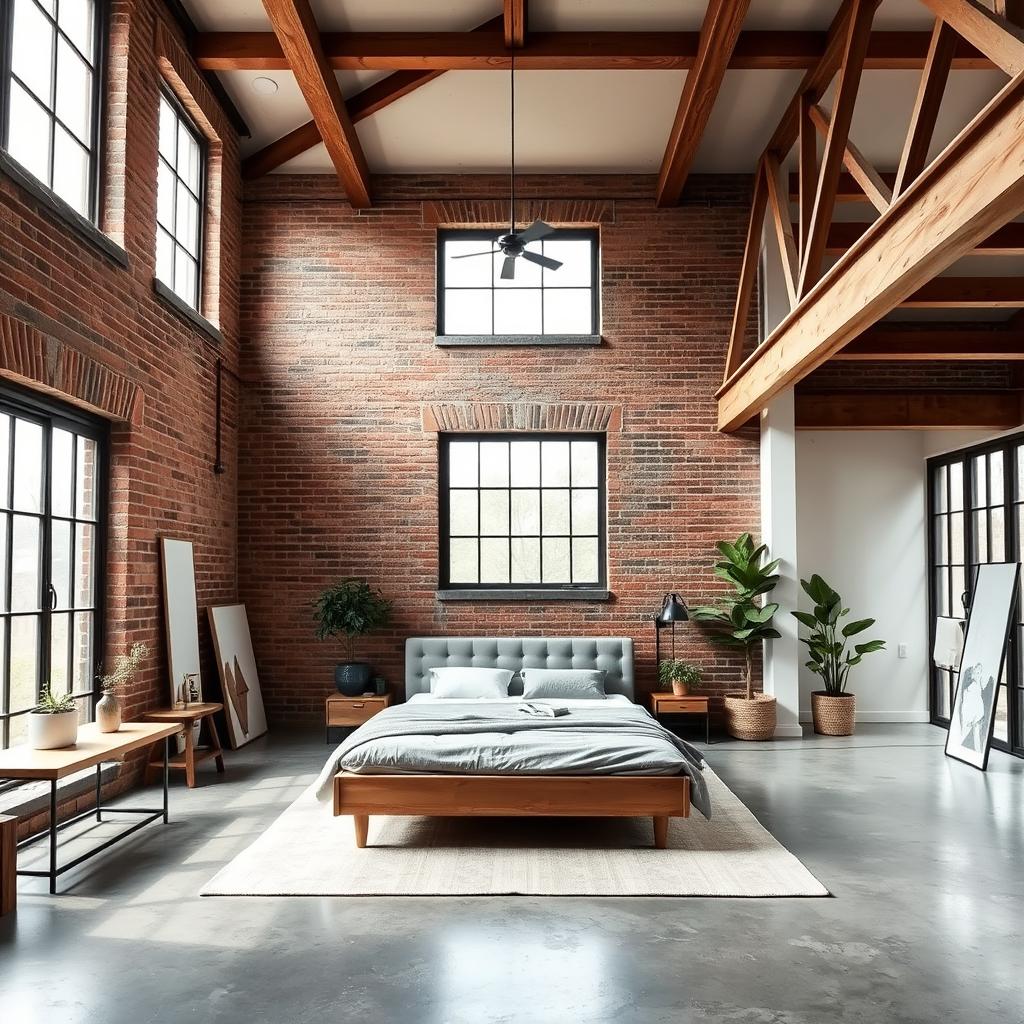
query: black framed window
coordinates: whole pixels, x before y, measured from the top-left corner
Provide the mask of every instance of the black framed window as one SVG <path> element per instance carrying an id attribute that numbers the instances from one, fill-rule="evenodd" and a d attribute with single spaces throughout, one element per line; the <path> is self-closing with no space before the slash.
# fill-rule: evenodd
<path id="1" fill-rule="evenodd" d="M 928 461 L 929 564 L 930 568 L 929 606 L 932 629 L 936 615 L 964 619 L 965 601 L 969 604 L 977 568 L 981 564 L 1020 560 L 1024 517 L 1024 435 L 1015 435 L 934 458 Z M 1024 757 L 1024 663 L 1024 592 L 1017 601 L 1017 623 L 1011 633 L 1010 648 L 998 690 L 993 735 L 994 746 Z M 931 666 L 930 711 L 932 722 L 948 727 L 958 674 Z"/>
<path id="2" fill-rule="evenodd" d="M 606 587 L 605 438 L 603 434 L 516 434 L 442 435 L 440 439 L 440 584 L 442 589 L 589 589 Z"/>
<path id="3" fill-rule="evenodd" d="M 206 141 L 193 121 L 172 93 L 164 87 L 160 94 L 156 259 L 156 276 L 193 309 L 199 310 L 201 287 L 203 220 L 203 208 L 207 155 Z"/>
<path id="4" fill-rule="evenodd" d="M 30 173 L 83 216 L 94 222 L 97 218 L 97 194 L 100 105 L 101 96 L 102 6 L 93 0 L 0 0 L 0 15 L 3 29 L 0 44 L 0 136 L 4 150 Z"/>
<path id="5" fill-rule="evenodd" d="M 77 696 L 82 721 L 92 718 L 97 657 L 101 647 L 107 434 L 104 423 L 57 403 L 51 403 L 4 385 L 0 389 L 0 743 L 5 747 L 24 741 L 27 730 L 26 716 L 45 686 Z"/>
<path id="6" fill-rule="evenodd" d="M 562 266 L 555 271 L 518 259 L 515 280 L 502 280 L 500 276 L 504 257 L 501 253 L 463 258 L 456 257 L 489 250 L 496 233 L 492 230 L 442 230 L 438 236 L 438 260 L 437 333 L 441 336 L 488 337 L 492 336 L 521 337 L 591 336 L 599 334 L 599 235 L 595 229 L 560 229 L 546 239 L 528 244 L 526 249 L 561 261 Z"/>

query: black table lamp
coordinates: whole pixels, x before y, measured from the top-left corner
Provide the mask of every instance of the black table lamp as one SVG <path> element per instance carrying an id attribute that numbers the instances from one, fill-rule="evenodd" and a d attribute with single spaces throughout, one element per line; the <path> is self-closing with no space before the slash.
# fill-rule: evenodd
<path id="1" fill-rule="evenodd" d="M 660 634 L 663 627 L 671 626 L 672 632 L 672 658 L 675 659 L 675 623 L 690 620 L 685 602 L 677 592 L 665 593 L 662 607 L 655 617 L 656 647 L 656 663 L 660 665 Z"/>

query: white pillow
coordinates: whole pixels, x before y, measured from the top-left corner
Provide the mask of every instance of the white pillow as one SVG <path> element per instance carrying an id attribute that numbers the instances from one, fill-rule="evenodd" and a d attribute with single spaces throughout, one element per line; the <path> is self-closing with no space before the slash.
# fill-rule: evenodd
<path id="1" fill-rule="evenodd" d="M 524 692 L 523 699 L 602 699 L 606 698 L 604 670 L 552 669 L 537 669 L 531 668 L 522 670 Z"/>
<path id="2" fill-rule="evenodd" d="M 470 699 L 475 698 L 494 699 L 507 697 L 509 684 L 514 674 L 512 670 L 466 667 L 442 667 L 432 669 L 430 679 L 430 692 L 435 697 L 443 699 Z"/>

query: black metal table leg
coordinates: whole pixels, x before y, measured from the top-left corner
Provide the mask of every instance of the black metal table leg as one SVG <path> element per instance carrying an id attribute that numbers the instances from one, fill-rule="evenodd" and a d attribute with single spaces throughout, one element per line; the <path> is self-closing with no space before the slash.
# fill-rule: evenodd
<path id="1" fill-rule="evenodd" d="M 163 762 L 163 820 L 165 824 L 169 822 L 168 805 L 169 762 L 169 737 L 164 737 Z"/>
<path id="2" fill-rule="evenodd" d="M 57 779 L 50 779 L 50 788 L 49 829 L 49 891 L 51 895 L 56 893 L 57 873 Z"/>
<path id="3" fill-rule="evenodd" d="M 710 745 L 710 713 L 709 711 L 705 713 L 706 737 L 706 744 Z"/>
<path id="4" fill-rule="evenodd" d="M 95 791 L 95 802 L 96 818 L 97 822 L 102 822 L 101 809 L 101 764 L 96 764 Z"/>

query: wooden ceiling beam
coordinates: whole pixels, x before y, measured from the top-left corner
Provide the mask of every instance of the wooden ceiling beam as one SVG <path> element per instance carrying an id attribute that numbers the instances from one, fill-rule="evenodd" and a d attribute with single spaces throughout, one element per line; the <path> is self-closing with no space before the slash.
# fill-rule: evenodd
<path id="1" fill-rule="evenodd" d="M 1024 256 L 1024 223 L 1013 222 L 1001 228 L 985 239 L 966 256 Z M 865 222 L 834 222 L 830 227 L 826 252 L 832 255 L 842 255 L 872 226 Z"/>
<path id="2" fill-rule="evenodd" d="M 504 43 L 506 47 L 519 48 L 524 46 L 526 38 L 527 6 L 527 0 L 504 0 L 503 21 L 503 27 Z"/>
<path id="3" fill-rule="evenodd" d="M 751 0 L 709 0 L 701 30 L 697 55 L 692 69 L 687 73 L 661 165 L 656 193 L 656 204 L 661 207 L 678 204 L 689 172 L 698 150 Z"/>
<path id="4" fill-rule="evenodd" d="M 993 64 L 1012 77 L 1024 72 L 1024 31 L 975 0 L 922 0 L 936 16 L 946 22 L 962 37 L 991 60 Z"/>
<path id="5" fill-rule="evenodd" d="M 342 185 L 353 207 L 364 208 L 370 206 L 369 171 L 336 77 L 325 58 L 318 29 L 308 0 L 263 0 L 264 7 L 284 54 L 301 90 Z"/>
<path id="6" fill-rule="evenodd" d="M 1024 332 L 965 325 L 961 327 L 940 326 L 934 329 L 924 329 L 885 323 L 875 326 L 836 353 L 830 361 L 866 361 L 871 362 L 894 361 L 1024 361 Z"/>
<path id="7" fill-rule="evenodd" d="M 848 173 L 844 172 L 840 175 L 837 187 L 836 203 L 863 202 L 867 200 L 863 190 L 854 178 Z M 790 197 L 792 201 L 799 201 L 799 180 L 797 172 L 790 174 L 789 185 Z M 895 172 L 878 172 L 879 178 L 890 191 L 895 181 Z M 812 182 L 812 200 L 813 198 L 814 186 Z"/>
<path id="8" fill-rule="evenodd" d="M 1024 308 L 1024 278 L 1014 277 L 995 278 L 987 277 L 937 277 L 922 285 L 899 304 L 904 308 L 940 309 L 944 308 L 1013 309 Z"/>
<path id="9" fill-rule="evenodd" d="M 892 200 L 892 189 L 851 140 L 847 138 L 843 155 L 843 162 L 851 176 L 863 194 L 879 213 L 885 212 Z M 829 115 L 818 104 L 810 106 L 809 115 L 811 121 L 818 132 L 827 138 L 830 125 Z"/>
<path id="10" fill-rule="evenodd" d="M 783 271 L 783 276 L 791 307 L 797 303 L 797 282 L 799 271 L 799 251 L 792 228 L 788 203 L 784 196 L 779 163 L 773 154 L 767 154 L 764 160 L 764 173 L 767 189 L 768 203 L 772 216 L 772 221 Z"/>
<path id="11" fill-rule="evenodd" d="M 1022 423 L 1022 392 L 1016 390 L 994 391 L 913 391 L 891 390 L 855 391 L 806 391 L 798 389 L 795 396 L 795 425 L 797 429 L 816 430 L 987 429 L 1010 429 Z"/>
<path id="12" fill-rule="evenodd" d="M 508 70 L 514 53 L 517 70 L 595 70 L 691 69 L 698 58 L 699 32 L 531 32 L 521 48 L 507 47 L 501 23 L 487 33 L 449 32 L 363 32 L 322 34 L 321 39 L 328 64 L 335 70 Z M 815 102 L 821 99 L 839 63 L 832 60 L 828 33 L 748 30 L 740 33 L 727 66 L 734 70 L 806 70 Z M 196 34 L 192 52 L 201 69 L 215 71 L 252 70 L 273 71 L 290 70 L 282 48 L 272 32 L 210 32 Z M 907 70 L 924 68 L 931 34 L 925 32 L 873 32 L 865 60 L 866 70 Z M 957 70 L 991 70 L 993 62 L 967 43 L 959 44 L 953 66 Z M 797 119 L 794 111 L 790 146 L 795 139 Z M 833 69 L 822 85 L 829 65 Z"/>

